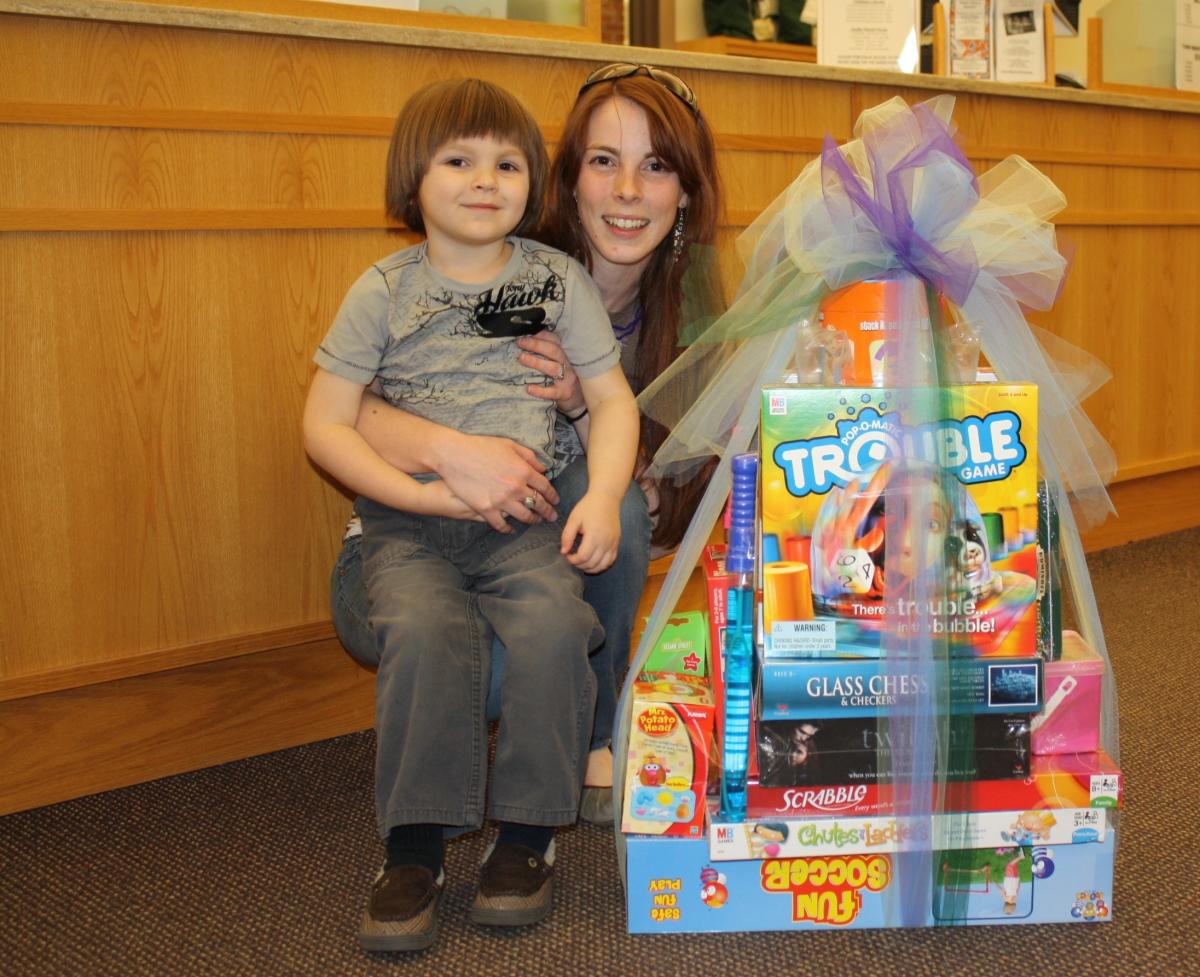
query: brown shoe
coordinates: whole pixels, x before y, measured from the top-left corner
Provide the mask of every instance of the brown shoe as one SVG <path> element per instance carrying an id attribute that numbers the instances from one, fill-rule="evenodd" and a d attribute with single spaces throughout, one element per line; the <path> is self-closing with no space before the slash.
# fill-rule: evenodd
<path id="1" fill-rule="evenodd" d="M 412 951 L 425 949 L 434 943 L 437 932 L 437 909 L 444 886 L 444 871 L 435 878 L 430 868 L 418 865 L 398 865 L 379 873 L 372 887 L 368 905 L 361 922 L 359 940 L 361 946 L 368 951 Z"/>
<path id="2" fill-rule="evenodd" d="M 553 867 L 555 848 L 553 839 L 543 857 L 527 846 L 516 844 L 495 845 L 482 866 L 478 891 L 470 912 L 470 919 L 477 924 L 493 926 L 520 926 L 538 923 L 549 915 L 553 904 Z"/>
<path id="3" fill-rule="evenodd" d="M 585 785 L 582 789 L 579 817 L 583 820 L 594 825 L 603 826 L 611 826 L 614 822 L 613 787 L 597 787 Z"/>

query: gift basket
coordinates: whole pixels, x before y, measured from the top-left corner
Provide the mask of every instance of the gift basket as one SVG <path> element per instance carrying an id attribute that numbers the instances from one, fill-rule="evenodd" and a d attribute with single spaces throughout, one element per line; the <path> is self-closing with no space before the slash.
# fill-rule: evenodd
<path id="1" fill-rule="evenodd" d="M 622 692 L 614 747 L 618 846 L 632 932 L 786 929 L 1090 921 L 1111 918 L 1113 865 L 1122 792 L 1115 687 L 1079 530 L 1108 516 L 1112 454 L 1079 405 L 1106 375 L 1088 356 L 1026 322 L 1026 310 L 1049 309 L 1067 273 L 1050 219 L 1066 205 L 1058 188 L 1023 159 L 1010 157 L 977 177 L 954 140 L 951 96 L 913 105 L 896 98 L 863 114 L 845 146 L 827 139 L 823 151 L 738 240 L 747 273 L 727 313 L 694 329 L 677 363 L 639 396 L 641 410 L 670 430 L 650 473 L 684 481 L 720 459 L 659 594 Z M 708 583 L 708 627 L 689 620 L 689 657 L 664 664 L 663 651 L 680 646 L 678 599 L 693 569 L 703 562 Z M 724 514 L 725 544 L 709 543 Z"/>

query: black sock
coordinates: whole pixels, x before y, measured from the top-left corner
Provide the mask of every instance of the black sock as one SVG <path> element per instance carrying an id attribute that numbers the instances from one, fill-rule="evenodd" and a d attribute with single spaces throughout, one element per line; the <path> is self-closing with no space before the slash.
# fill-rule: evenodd
<path id="1" fill-rule="evenodd" d="M 540 855 L 544 855 L 554 837 L 555 829 L 549 826 L 533 825 L 505 822 L 501 822 L 496 845 L 507 844 L 520 844 L 532 849 Z"/>
<path id="2" fill-rule="evenodd" d="M 386 843 L 387 851 L 385 868 L 391 868 L 397 865 L 422 865 L 430 869 L 436 876 L 441 872 L 444 852 L 443 827 L 438 824 L 410 824 L 394 826 L 389 832 Z"/>

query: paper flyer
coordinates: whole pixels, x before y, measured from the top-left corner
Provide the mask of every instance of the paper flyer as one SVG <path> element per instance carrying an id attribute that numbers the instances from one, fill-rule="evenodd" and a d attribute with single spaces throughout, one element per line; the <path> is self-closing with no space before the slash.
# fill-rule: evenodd
<path id="1" fill-rule="evenodd" d="M 821 0 L 817 35 L 818 65 L 916 73 L 919 69 L 919 31 L 920 17 L 919 0 Z"/>
<path id="2" fill-rule="evenodd" d="M 1200 92 L 1200 0 L 1176 0 L 1177 6 L 1175 52 L 1175 82 L 1178 89 L 1188 91 Z"/>
<path id="3" fill-rule="evenodd" d="M 1043 4 L 1025 0 L 995 0 L 994 50 L 994 78 L 998 81 L 1032 83 L 1046 82 L 1045 44 L 1045 29 Z"/>
<path id="4" fill-rule="evenodd" d="M 949 0 L 948 37 L 948 67 L 950 76 L 977 79 L 991 78 L 992 10 L 992 0 Z"/>

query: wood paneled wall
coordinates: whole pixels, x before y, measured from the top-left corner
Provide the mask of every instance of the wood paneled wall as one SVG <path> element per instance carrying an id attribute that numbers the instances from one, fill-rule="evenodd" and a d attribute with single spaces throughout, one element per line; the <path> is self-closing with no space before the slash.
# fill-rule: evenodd
<path id="1" fill-rule="evenodd" d="M 1057 309 L 1037 321 L 1111 364 L 1115 377 L 1088 405 L 1117 450 L 1123 479 L 1194 469 L 1200 462 L 1200 418 L 1188 399 L 1200 340 L 1200 113 L 1147 102 L 928 81 L 696 55 L 390 28 L 344 30 L 326 21 L 271 18 L 158 8 L 152 19 L 132 3 L 0 2 L 0 200 L 0 442 L 6 451 L 0 483 L 0 737 L 0 813 L 367 727 L 371 721 L 371 677 L 338 652 L 328 621 L 328 576 L 350 503 L 303 458 L 298 424 L 313 350 L 350 283 L 372 260 L 408 242 L 382 218 L 383 167 L 392 118 L 408 93 L 436 76 L 475 75 L 506 85 L 530 104 L 552 143 L 583 76 L 597 64 L 633 56 L 672 66 L 694 86 L 719 138 L 728 241 L 818 152 L 824 133 L 846 139 L 860 110 L 896 93 L 911 101 L 942 87 L 960 94 L 955 117 L 966 152 L 982 166 L 1018 151 L 1062 185 L 1072 205 L 1059 225 L 1076 264 Z M 1196 506 L 1182 503 L 1154 516 L 1157 531 L 1196 521 Z"/>

